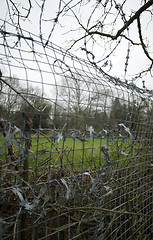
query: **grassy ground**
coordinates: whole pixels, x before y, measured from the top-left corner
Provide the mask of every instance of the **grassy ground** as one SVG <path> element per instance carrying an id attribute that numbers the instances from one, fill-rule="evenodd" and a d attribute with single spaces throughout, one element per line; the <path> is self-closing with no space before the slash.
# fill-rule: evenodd
<path id="1" fill-rule="evenodd" d="M 50 165 L 71 167 L 82 168 L 87 168 L 88 165 L 93 164 L 103 164 L 104 160 L 102 160 L 104 156 L 100 150 L 101 146 L 106 144 L 106 140 L 95 139 L 92 141 L 82 141 L 78 139 L 74 140 L 71 138 L 67 138 L 61 141 L 57 145 L 57 141 L 53 141 L 47 137 L 40 135 L 39 138 L 34 136 L 32 137 L 31 144 L 29 151 L 29 167 L 34 167 L 35 165 L 40 166 Z M 8 151 L 5 145 L 3 136 L 1 136 L 0 139 L 1 159 L 3 160 L 10 157 L 7 153 Z M 21 148 L 20 150 L 16 143 L 11 142 L 14 150 L 14 154 L 18 156 L 18 159 L 22 157 L 20 153 L 21 153 Z M 23 144 L 23 152 L 25 147 Z M 101 158 L 101 163 L 99 162 Z M 20 139 L 17 140 L 20 142 Z"/>
<path id="2" fill-rule="evenodd" d="M 49 166 L 57 168 L 66 168 L 72 170 L 87 170 L 95 168 L 102 166 L 105 162 L 107 157 L 107 153 L 102 150 L 102 146 L 106 146 L 106 139 L 81 140 L 79 139 L 66 138 L 65 140 L 61 140 L 57 145 L 57 140 L 53 141 L 49 136 L 42 134 L 38 135 L 32 135 L 30 147 L 28 152 L 29 164 L 29 168 L 37 169 L 41 170 L 46 168 Z M 127 159 L 127 153 L 129 152 L 130 144 L 131 144 L 129 139 L 115 139 L 113 142 L 109 141 L 109 159 L 106 160 L 115 161 L 118 159 L 123 160 Z M 11 142 L 14 152 L 14 156 L 16 157 L 16 161 L 22 166 L 24 160 L 25 143 L 22 147 L 17 146 L 17 142 L 23 143 L 21 138 L 17 135 L 16 142 Z M 0 140 L 1 159 L 4 160 L 7 158 L 7 162 L 11 161 L 11 156 L 8 155 L 8 151 L 4 143 L 4 137 L 1 135 Z"/>
<path id="3" fill-rule="evenodd" d="M 104 163 L 104 155 L 100 150 L 101 146 L 106 144 L 106 140 L 105 139 L 101 140 L 100 139 L 96 139 L 92 141 L 84 141 L 84 142 L 77 139 L 75 141 L 71 138 L 67 138 L 64 142 L 63 140 L 58 144 L 57 145 L 57 141 L 53 142 L 43 138 L 40 138 L 38 143 L 36 138 L 32 140 L 32 146 L 30 150 L 34 153 L 30 153 L 30 165 L 33 165 L 37 162 L 38 165 L 48 164 L 56 166 L 60 166 L 69 168 L 74 168 L 75 170 L 82 169 L 86 169 L 89 167 L 96 167 L 97 163 L 99 165 Z"/>

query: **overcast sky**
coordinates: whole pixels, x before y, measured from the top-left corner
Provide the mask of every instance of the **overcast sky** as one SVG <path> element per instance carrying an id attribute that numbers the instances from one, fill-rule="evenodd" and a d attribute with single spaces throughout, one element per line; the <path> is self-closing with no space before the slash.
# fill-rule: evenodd
<path id="1" fill-rule="evenodd" d="M 74 18 L 69 15 L 68 17 L 59 18 L 59 21 L 61 21 L 61 25 L 57 24 L 50 39 L 54 43 L 67 49 L 71 44 L 70 40 L 76 39 L 80 36 L 81 32 L 77 31 L 75 32 L 70 31 L 76 28 L 76 22 Z M 128 67 L 128 79 L 132 78 L 135 73 L 144 69 L 149 62 L 147 58 L 144 55 L 140 47 L 136 47 L 130 46 L 130 59 Z M 119 77 L 124 80 L 124 72 L 127 49 L 128 45 L 126 41 L 124 43 L 119 45 L 118 50 L 111 56 L 111 60 L 113 65 L 111 71 L 108 71 L 110 75 Z M 43 37 L 47 39 L 53 26 L 52 22 L 47 20 L 55 18 L 58 11 L 58 7 L 59 1 L 51 0 L 46 2 L 43 14 L 43 19 L 45 20 L 42 24 L 42 29 Z M 28 21 L 22 22 L 23 29 L 27 30 L 35 34 L 40 35 L 40 7 L 38 6 L 36 1 L 32 1 L 33 5 L 30 16 Z M 127 19 L 132 9 L 133 12 L 139 8 L 139 1 L 127 0 L 126 9 L 127 9 L 126 13 Z M 86 22 L 91 13 L 91 8 L 86 6 L 85 8 L 82 8 L 81 17 L 82 21 Z M 8 19 L 8 13 L 6 3 L 6 1 L 0 0 L 5 4 L 1 4 L 1 19 Z M 136 84 L 142 88 L 142 80 L 146 80 L 146 87 L 153 89 L 153 81 L 149 75 L 143 79 Z M 148 34 L 148 38 L 149 36 L 152 40 L 153 32 L 153 28 L 152 24 L 148 24 L 148 25 L 144 27 L 144 32 Z M 80 50 L 80 43 L 71 51 L 78 56 L 85 57 L 85 53 Z M 21 2 L 23 3 L 18 5 L 19 10 L 23 5 L 26 9 L 28 6 L 28 1 L 22 0 L 16 0 L 16 2 Z M 100 52 L 98 46 L 94 50 L 95 55 L 98 61 L 101 57 Z M 129 31 L 136 36 L 137 32 L 136 29 L 136 24 L 135 22 Z M 143 18 L 143 22 L 148 22 L 148 15 L 144 13 Z M 104 68 L 104 72 L 108 70 L 107 68 Z M 122 2 L 121 0 L 117 3 Z M 23 7 L 22 12 L 24 13 Z M 145 30 L 147 26 L 147 31 Z"/>

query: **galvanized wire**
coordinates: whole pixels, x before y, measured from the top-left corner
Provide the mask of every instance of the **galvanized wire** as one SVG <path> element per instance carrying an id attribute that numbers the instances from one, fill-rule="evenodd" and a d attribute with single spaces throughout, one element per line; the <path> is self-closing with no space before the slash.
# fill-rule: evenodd
<path id="1" fill-rule="evenodd" d="M 152 148 L 153 127 L 152 114 L 152 91 L 141 89 L 133 84 L 129 84 L 109 75 L 96 65 L 75 56 L 50 42 L 45 47 L 39 38 L 31 33 L 24 31 L 19 34 L 11 24 L 4 22 L 0 32 L 0 68 L 1 72 L 0 129 L 0 176 L 1 180 L 0 201 L 0 239 L 70 239 L 147 239 L 151 239 L 153 229 L 152 220 L 153 215 L 152 182 L 153 175 Z"/>

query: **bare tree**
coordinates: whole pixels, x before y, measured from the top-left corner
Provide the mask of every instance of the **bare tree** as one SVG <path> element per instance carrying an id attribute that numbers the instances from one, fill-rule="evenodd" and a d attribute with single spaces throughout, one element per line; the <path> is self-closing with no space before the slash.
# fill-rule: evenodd
<path id="1" fill-rule="evenodd" d="M 11 119 L 13 123 L 19 127 L 23 127 L 23 113 L 27 113 L 32 116 L 33 116 L 33 127 L 38 129 L 41 122 L 41 127 L 45 128 L 46 127 L 47 128 L 51 122 L 50 118 L 51 112 L 52 107 L 50 103 L 48 103 L 47 98 L 42 98 L 40 92 L 39 88 L 35 87 L 35 88 L 31 85 L 30 84 L 28 89 L 25 89 L 20 83 L 20 79 L 13 77 L 15 78 L 1 78 L 1 92 L 0 105 L 0 109 L 3 113 L 3 118 L 6 119 Z"/>
<path id="2" fill-rule="evenodd" d="M 78 74 L 72 75 L 73 76 L 68 75 L 62 78 L 59 90 L 59 96 L 63 105 L 63 108 L 68 110 L 70 112 L 76 114 L 80 114 L 85 113 L 90 115 L 91 112 L 96 111 L 97 106 L 101 106 L 104 100 L 104 95 L 105 97 L 107 93 L 108 95 L 108 89 L 107 91 L 103 89 L 99 86 L 100 87 L 95 90 L 95 86 L 94 82 L 90 81 L 90 78 L 86 76 L 80 75 L 82 74 L 76 73 Z"/>

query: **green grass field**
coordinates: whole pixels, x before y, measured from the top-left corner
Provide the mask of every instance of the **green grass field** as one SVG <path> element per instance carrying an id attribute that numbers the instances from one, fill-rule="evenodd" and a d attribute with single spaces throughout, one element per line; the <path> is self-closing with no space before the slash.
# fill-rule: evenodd
<path id="1" fill-rule="evenodd" d="M 77 171 L 82 170 L 87 170 L 95 168 L 102 166 L 105 162 L 106 156 L 102 150 L 102 146 L 106 145 L 106 139 L 97 139 L 82 141 L 78 139 L 67 138 L 61 141 L 57 145 L 57 141 L 52 141 L 48 136 L 39 134 L 41 135 L 32 135 L 31 144 L 29 151 L 29 157 L 28 155 L 29 160 L 28 167 L 34 170 L 36 169 L 40 171 L 44 170 L 50 166 L 57 168 L 63 168 L 77 170 Z M 116 139 L 111 145 L 110 143 L 109 152 L 109 160 L 114 161 L 121 159 L 125 160 L 127 158 L 126 154 L 122 154 L 122 149 L 127 149 L 127 153 L 129 151 L 130 141 L 129 139 L 123 140 Z M 22 167 L 24 160 L 24 151 L 25 147 L 24 145 L 19 149 L 16 142 L 12 142 L 14 150 L 14 155 L 17 156 L 17 160 Z M 0 140 L 1 159 L 5 160 L 7 156 L 7 162 L 11 160 L 11 157 L 7 155 L 8 150 L 4 144 L 4 137 L 1 135 Z M 21 140 L 18 136 L 16 141 L 21 142 Z M 22 148 L 22 153 L 20 152 Z"/>
<path id="2" fill-rule="evenodd" d="M 74 168 L 75 170 L 82 169 L 86 169 L 89 167 L 95 167 L 100 164 L 102 165 L 104 162 L 104 156 L 102 152 L 100 150 L 101 146 L 106 144 L 106 140 L 102 140 L 96 139 L 93 141 L 87 141 L 83 142 L 77 139 L 75 141 L 71 138 L 67 138 L 64 142 L 63 139 L 57 146 L 57 144 L 56 140 L 54 143 L 50 141 L 43 138 L 39 138 L 39 143 L 37 139 L 33 139 L 32 142 L 32 146 L 30 150 L 34 153 L 30 153 L 30 165 L 34 165 L 37 161 L 38 166 L 49 165 L 60 166 L 68 168 Z M 37 145 L 38 143 L 39 147 L 38 149 Z"/>

